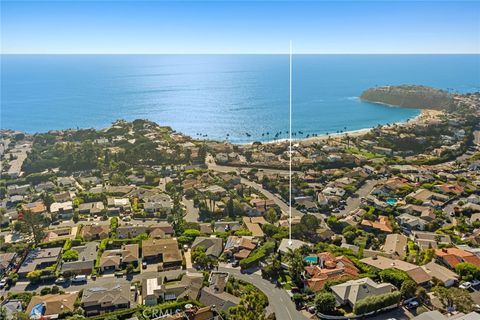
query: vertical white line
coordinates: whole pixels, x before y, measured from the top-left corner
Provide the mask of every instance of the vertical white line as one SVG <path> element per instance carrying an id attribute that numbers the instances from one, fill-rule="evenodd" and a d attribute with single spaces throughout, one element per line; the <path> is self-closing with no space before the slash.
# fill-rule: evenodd
<path id="1" fill-rule="evenodd" d="M 290 39 L 289 65 L 289 245 L 293 244 L 292 243 L 292 42 Z"/>

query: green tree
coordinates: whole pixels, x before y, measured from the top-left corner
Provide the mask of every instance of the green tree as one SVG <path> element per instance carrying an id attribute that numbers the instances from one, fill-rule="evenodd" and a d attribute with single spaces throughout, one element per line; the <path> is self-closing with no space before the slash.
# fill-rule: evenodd
<path id="1" fill-rule="evenodd" d="M 400 291 L 403 297 L 407 299 L 412 297 L 415 295 L 417 287 L 417 284 L 412 280 L 408 280 L 410 279 L 406 280 L 402 283 Z"/>
<path id="2" fill-rule="evenodd" d="M 77 261 L 79 258 L 79 254 L 76 250 L 70 249 L 63 253 L 62 257 L 64 261 Z"/>
<path id="3" fill-rule="evenodd" d="M 457 288 L 446 288 L 441 286 L 437 286 L 432 290 L 439 299 L 445 308 L 453 308 L 458 311 L 468 313 L 472 311 L 474 306 L 474 303 L 468 291 L 463 289 Z"/>
<path id="4" fill-rule="evenodd" d="M 315 301 L 316 310 L 321 313 L 326 314 L 331 314 L 335 309 L 336 301 L 335 297 L 332 293 L 328 292 L 321 292 L 316 296 Z"/>
<path id="5" fill-rule="evenodd" d="M 31 282 L 35 282 L 40 279 L 40 278 L 42 274 L 41 270 L 34 270 L 28 273 L 27 274 L 27 279 Z"/>
<path id="6" fill-rule="evenodd" d="M 215 261 L 211 257 L 207 255 L 204 248 L 200 246 L 193 248 L 192 253 L 192 262 L 196 265 L 202 269 L 206 269 L 209 268 L 215 264 Z"/>
<path id="7" fill-rule="evenodd" d="M 300 250 L 299 249 L 293 250 L 289 248 L 287 253 L 286 254 L 286 260 L 288 264 L 289 268 L 288 267 L 289 273 L 293 281 L 297 284 L 301 282 L 301 274 L 303 273 L 304 269 L 304 264 L 303 255 L 302 255 Z"/>
<path id="8" fill-rule="evenodd" d="M 274 253 L 267 259 L 266 264 L 262 269 L 262 275 L 267 278 L 272 279 L 277 279 L 280 275 L 282 271 L 281 260 L 281 255 L 278 253 Z"/>
<path id="9" fill-rule="evenodd" d="M 401 292 L 397 291 L 392 292 L 380 295 L 372 295 L 358 301 L 357 302 L 354 307 L 354 314 L 360 315 L 381 309 L 389 306 L 394 305 L 399 303 L 401 299 Z"/>
<path id="10" fill-rule="evenodd" d="M 230 197 L 227 203 L 226 209 L 227 213 L 228 216 L 233 217 L 235 213 L 234 210 L 234 202 L 232 197 Z"/>
<path id="11" fill-rule="evenodd" d="M 427 292 L 425 288 L 418 286 L 415 292 L 416 299 L 417 298 L 420 302 L 425 303 L 430 299 Z"/>
<path id="12" fill-rule="evenodd" d="M 133 263 L 132 265 L 131 263 L 127 265 L 126 269 L 126 273 L 129 274 L 133 272 L 135 268 L 134 269 Z"/>
<path id="13" fill-rule="evenodd" d="M 469 281 L 475 279 L 480 278 L 480 268 L 476 266 L 473 264 L 466 262 L 461 262 L 455 266 L 455 270 L 457 274 L 459 274 L 462 280 Z"/>
<path id="14" fill-rule="evenodd" d="M 35 243 L 38 244 L 42 242 L 45 236 L 43 229 L 45 220 L 41 214 L 34 214 L 28 210 L 23 213 L 23 217 L 20 226 L 20 232 L 32 237 Z"/>
<path id="15" fill-rule="evenodd" d="M 354 240 L 356 239 L 356 235 L 355 232 L 351 231 L 348 231 L 343 234 L 343 235 L 348 244 L 353 244 Z"/>
<path id="16" fill-rule="evenodd" d="M 0 306 L 0 319 L 7 319 L 7 312 L 5 307 L 4 306 Z"/>
<path id="17" fill-rule="evenodd" d="M 116 238 L 116 231 L 118 227 L 118 218 L 116 217 L 112 217 L 110 220 L 110 231 L 112 238 Z"/>
<path id="18" fill-rule="evenodd" d="M 274 208 L 270 208 L 265 212 L 264 216 L 266 220 L 272 224 L 277 222 L 279 218 L 279 217 L 276 210 Z"/>
<path id="19" fill-rule="evenodd" d="M 403 271 L 396 269 L 391 268 L 380 271 L 379 274 L 380 277 L 383 282 L 388 282 L 394 285 L 398 288 L 400 288 L 401 287 L 403 282 L 407 280 L 411 280 L 407 273 Z"/>

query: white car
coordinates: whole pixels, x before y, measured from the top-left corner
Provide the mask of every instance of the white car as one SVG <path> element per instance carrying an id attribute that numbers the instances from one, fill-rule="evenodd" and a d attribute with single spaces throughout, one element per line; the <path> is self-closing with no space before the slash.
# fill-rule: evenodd
<path id="1" fill-rule="evenodd" d="M 1 280 L 0 281 L 0 289 L 2 289 L 6 286 L 7 282 L 7 279 L 5 278 Z"/>
<path id="2" fill-rule="evenodd" d="M 472 287 L 472 283 L 468 282 L 466 282 L 462 283 L 459 287 L 459 288 L 464 289 L 468 289 Z"/>
<path id="3" fill-rule="evenodd" d="M 87 282 L 87 277 L 84 275 L 79 275 L 75 276 L 72 280 L 72 283 L 80 283 Z"/>

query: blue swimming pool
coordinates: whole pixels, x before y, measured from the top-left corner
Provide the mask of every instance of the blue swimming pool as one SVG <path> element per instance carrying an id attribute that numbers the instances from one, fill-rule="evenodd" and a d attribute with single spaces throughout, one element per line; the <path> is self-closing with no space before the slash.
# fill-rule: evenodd
<path id="1" fill-rule="evenodd" d="M 397 203 L 397 199 L 393 198 L 388 198 L 386 201 L 386 203 L 392 206 L 396 204 Z"/>
<path id="2" fill-rule="evenodd" d="M 318 257 L 316 256 L 308 256 L 304 258 L 305 261 L 310 264 L 317 264 L 318 262 Z"/>

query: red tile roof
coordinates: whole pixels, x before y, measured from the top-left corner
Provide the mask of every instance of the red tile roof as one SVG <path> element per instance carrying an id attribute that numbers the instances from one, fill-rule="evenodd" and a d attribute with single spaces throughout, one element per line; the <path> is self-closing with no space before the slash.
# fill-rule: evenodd
<path id="1" fill-rule="evenodd" d="M 445 263 L 449 265 L 451 268 L 455 268 L 456 265 L 462 262 L 467 262 L 480 267 L 480 258 L 472 253 L 456 248 L 447 248 L 443 249 L 435 249 L 435 255 L 443 259 Z"/>
<path id="2" fill-rule="evenodd" d="M 305 267 L 305 271 L 311 278 L 306 281 L 307 284 L 312 291 L 317 292 L 322 289 L 327 280 L 334 280 L 342 278 L 356 278 L 360 272 L 355 266 L 351 260 L 344 256 L 340 256 L 336 257 L 332 254 L 328 252 L 324 252 L 319 254 L 318 255 L 320 265 L 314 265 Z"/>

